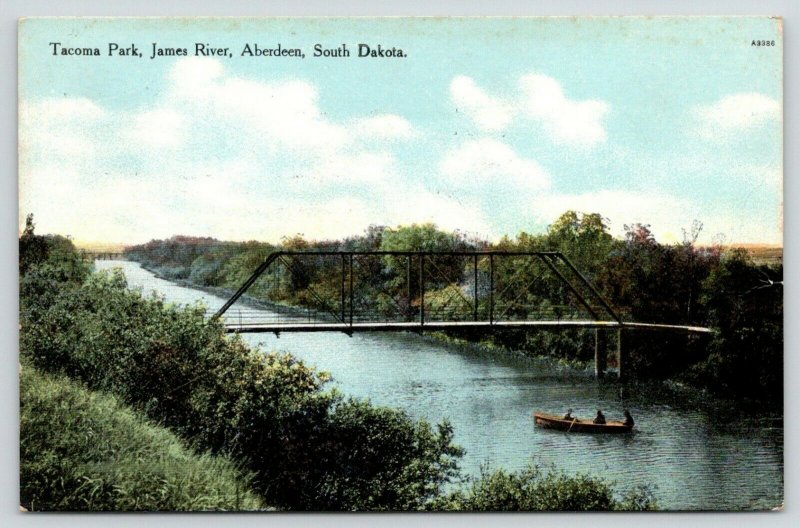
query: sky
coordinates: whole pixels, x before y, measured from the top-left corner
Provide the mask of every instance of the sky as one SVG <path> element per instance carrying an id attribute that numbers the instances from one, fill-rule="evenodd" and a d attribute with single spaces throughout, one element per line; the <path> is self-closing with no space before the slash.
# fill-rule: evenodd
<path id="1" fill-rule="evenodd" d="M 359 235 L 370 225 L 393 226 L 424 222 L 494 240 L 522 232 L 541 233 L 565 210 L 602 214 L 615 236 L 623 236 L 625 224 L 648 223 L 659 242 L 680 242 L 695 220 L 703 223 L 699 243 L 782 243 L 782 41 L 780 21 L 768 18 L 563 18 L 295 19 L 26 19 L 19 32 L 19 227 L 34 212 L 38 232 L 67 234 L 80 243 L 137 243 L 178 234 L 276 242 L 296 234 L 317 240 Z M 241 56 L 245 47 L 301 49 L 306 58 Z M 358 58 L 358 44 L 403 49 L 403 58 Z M 100 56 L 53 55 L 55 41 L 63 48 L 98 48 Z M 317 43 L 324 49 L 349 48 L 350 58 L 312 57 Z M 137 47 L 141 56 L 108 56 L 109 43 Z M 230 51 L 220 57 L 195 56 L 196 42 Z M 160 48 L 187 48 L 187 56 L 151 57 L 154 42 Z M 775 42 L 772 46 L 753 46 L 753 41 Z"/>

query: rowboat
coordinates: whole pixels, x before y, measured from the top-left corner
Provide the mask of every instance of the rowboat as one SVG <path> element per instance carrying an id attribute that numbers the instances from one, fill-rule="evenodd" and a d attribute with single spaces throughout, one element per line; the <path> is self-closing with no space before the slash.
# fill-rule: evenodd
<path id="1" fill-rule="evenodd" d="M 627 425 L 620 421 L 608 421 L 604 424 L 594 424 L 591 419 L 565 419 L 560 416 L 537 412 L 534 412 L 535 425 L 544 428 L 563 430 L 568 432 L 585 433 L 627 433 L 632 431 L 633 426 Z"/>

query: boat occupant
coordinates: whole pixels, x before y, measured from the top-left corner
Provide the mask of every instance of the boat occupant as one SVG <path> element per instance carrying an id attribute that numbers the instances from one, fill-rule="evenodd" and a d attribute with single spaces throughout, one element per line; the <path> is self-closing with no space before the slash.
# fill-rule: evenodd
<path id="1" fill-rule="evenodd" d="M 627 426 L 634 426 L 634 420 L 628 410 L 624 410 L 623 413 L 625 417 L 623 424 Z"/>
<path id="2" fill-rule="evenodd" d="M 563 417 L 564 420 L 571 420 L 576 419 L 570 414 L 574 411 L 570 408 L 567 412 Z"/>
<path id="3" fill-rule="evenodd" d="M 597 409 L 597 414 L 593 421 L 594 424 L 606 424 L 606 420 L 605 417 L 600 409 Z"/>

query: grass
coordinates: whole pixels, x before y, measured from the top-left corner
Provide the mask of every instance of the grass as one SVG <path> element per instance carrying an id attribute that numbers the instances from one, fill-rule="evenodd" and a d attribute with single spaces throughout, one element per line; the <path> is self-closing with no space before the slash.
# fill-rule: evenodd
<path id="1" fill-rule="evenodd" d="M 229 460 L 207 454 L 197 455 L 187 448 L 175 435 L 163 428 L 153 425 L 112 396 L 90 391 L 67 378 L 46 375 L 23 363 L 20 380 L 20 505 L 33 511 L 152 511 L 253 510 L 265 509 L 260 499 L 250 491 L 248 478 Z"/>

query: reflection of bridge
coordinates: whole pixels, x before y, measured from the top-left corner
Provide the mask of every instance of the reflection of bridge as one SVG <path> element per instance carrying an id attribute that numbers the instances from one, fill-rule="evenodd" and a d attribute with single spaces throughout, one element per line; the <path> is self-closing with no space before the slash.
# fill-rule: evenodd
<path id="1" fill-rule="evenodd" d="M 622 330 L 646 329 L 708 334 L 709 328 L 624 321 L 584 275 L 560 252 L 425 252 L 381 251 L 363 252 L 321 251 L 309 252 L 279 251 L 269 255 L 213 317 L 222 319 L 228 332 L 335 332 L 414 331 L 464 330 L 483 332 L 514 329 L 521 330 L 595 329 L 595 365 L 598 376 L 605 372 L 609 330 L 616 334 L 616 351 L 621 373 L 622 359 Z"/>

